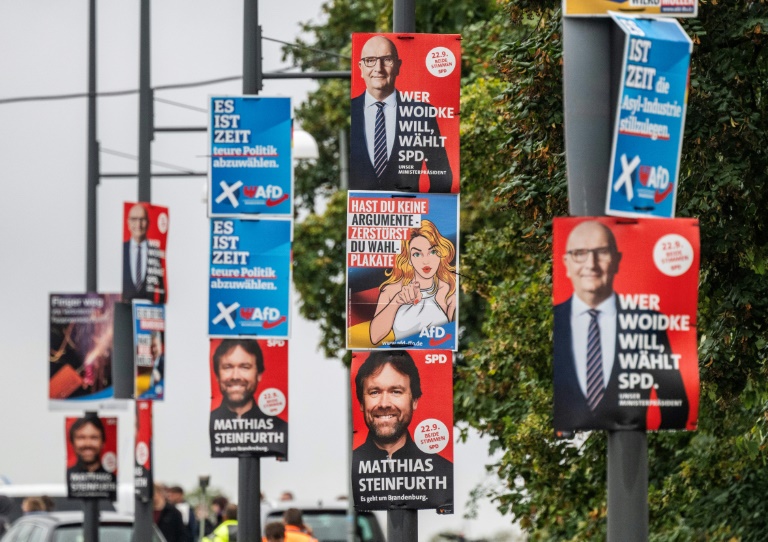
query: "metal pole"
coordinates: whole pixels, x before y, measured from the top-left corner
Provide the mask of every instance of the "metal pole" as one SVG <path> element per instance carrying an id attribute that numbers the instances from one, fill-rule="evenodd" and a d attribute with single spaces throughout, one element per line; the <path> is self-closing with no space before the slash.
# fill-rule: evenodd
<path id="1" fill-rule="evenodd" d="M 99 164 L 97 132 L 96 85 L 96 0 L 89 0 L 89 33 L 88 86 L 89 90 L 88 105 L 88 129 L 87 202 L 86 262 L 86 292 L 97 292 L 97 197 L 96 193 L 99 180 Z"/>
<path id="2" fill-rule="evenodd" d="M 607 541 L 612 542 L 644 542 L 648 540 L 649 533 L 648 522 L 648 463 L 647 436 L 644 431 L 609 431 L 608 436 L 608 464 L 607 469 L 608 493 Z"/>
<path id="3" fill-rule="evenodd" d="M 260 457 L 239 457 L 238 463 L 238 542 L 261 542 L 260 494 Z"/>
<path id="4" fill-rule="evenodd" d="M 139 95 L 139 134 L 138 157 L 138 200 L 142 202 L 151 202 L 151 148 L 153 120 L 152 93 L 150 85 L 150 0 L 141 0 L 140 9 L 140 52 Z M 136 496 L 135 501 L 135 510 L 133 542 L 143 542 L 152 540 L 153 524 L 153 498 L 144 500 Z M 150 496 L 154 495 L 154 488 L 150 486 Z"/>
<path id="5" fill-rule="evenodd" d="M 417 510 L 388 510 L 387 515 L 387 537 L 390 542 L 416 542 L 418 539 L 418 514 Z M 393 0 L 393 32 L 407 32 L 411 33 L 415 32 L 415 0 Z"/>
<path id="6" fill-rule="evenodd" d="M 261 542 L 260 457 L 239 457 L 238 462 L 238 542 Z M 258 94 L 262 87 L 261 40 L 258 16 L 258 0 L 244 0 L 243 68 L 243 94 Z"/>

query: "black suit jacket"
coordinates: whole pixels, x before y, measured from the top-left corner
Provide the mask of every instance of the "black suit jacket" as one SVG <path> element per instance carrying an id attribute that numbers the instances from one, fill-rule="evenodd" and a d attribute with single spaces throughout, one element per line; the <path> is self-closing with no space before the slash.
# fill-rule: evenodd
<path id="1" fill-rule="evenodd" d="M 161 304 L 166 302 L 167 294 L 165 287 L 165 278 L 163 275 L 157 276 L 157 286 L 149 285 L 149 279 L 151 272 L 148 268 L 149 259 L 155 257 L 150 255 L 151 247 L 148 247 L 147 254 L 147 258 L 142 259 L 143 273 L 145 278 L 140 288 L 138 290 L 134 283 L 131 270 L 130 257 L 130 240 L 124 242 L 123 253 L 123 282 L 122 295 L 123 301 L 129 301 L 133 299 L 146 299 L 152 302 Z M 156 268 L 159 267 L 159 262 L 157 262 Z"/>
<path id="2" fill-rule="evenodd" d="M 657 314 L 647 310 L 624 310 L 617 306 L 617 332 L 614 363 L 603 399 L 594 412 L 590 409 L 578 381 L 572 347 L 571 314 L 571 299 L 554 307 L 554 431 L 597 430 L 646 430 L 646 415 L 648 407 L 642 404 L 633 405 L 629 404 L 619 406 L 620 394 L 633 394 L 636 399 L 625 397 L 624 402 L 647 401 L 650 396 L 650 388 L 642 389 L 638 386 L 622 389 L 622 375 L 650 374 L 657 386 L 656 390 L 659 400 L 682 400 L 680 406 L 661 406 L 661 429 L 682 429 L 686 427 L 689 409 L 688 402 L 680 372 L 676 370 L 642 369 L 621 369 L 620 354 L 636 354 L 638 349 L 622 349 L 618 336 L 621 331 L 621 315 Z M 666 330 L 650 330 L 645 332 L 634 331 L 648 336 L 648 340 L 664 346 L 664 353 L 671 353 Z"/>
<path id="3" fill-rule="evenodd" d="M 349 181 L 350 189 L 359 190 L 409 191 L 419 192 L 419 174 L 399 173 L 397 165 L 409 163 L 413 165 L 413 171 L 421 171 L 422 161 L 400 161 L 398 157 L 401 151 L 416 150 L 423 152 L 429 170 L 442 173 L 429 174 L 430 182 L 429 192 L 450 192 L 453 178 L 445 147 L 417 146 L 406 146 L 402 140 L 401 122 L 427 122 L 428 135 L 440 136 L 437 120 L 433 117 L 424 117 L 406 116 L 401 113 L 401 106 L 429 106 L 429 104 L 418 102 L 402 102 L 397 89 L 397 117 L 395 140 L 388 164 L 381 177 L 377 178 L 367 150 L 366 139 L 364 106 L 365 92 L 351 100 L 351 111 L 350 174 Z M 404 135 L 416 135 L 416 131 Z"/>

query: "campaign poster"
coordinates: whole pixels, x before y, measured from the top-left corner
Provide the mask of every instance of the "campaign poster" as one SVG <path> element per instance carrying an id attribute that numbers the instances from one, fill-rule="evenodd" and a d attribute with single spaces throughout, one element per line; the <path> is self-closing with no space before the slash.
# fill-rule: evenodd
<path id="1" fill-rule="evenodd" d="M 347 225 L 347 349 L 401 348 L 457 350 L 458 290 L 458 196 L 449 194 L 418 194 L 350 191 L 348 196 Z"/>
<path id="2" fill-rule="evenodd" d="M 168 208 L 143 202 L 139 203 L 124 202 L 123 259 L 123 282 L 122 295 L 123 301 L 128 302 L 134 299 L 144 299 L 157 304 L 166 303 L 168 299 L 166 259 L 167 238 L 169 221 Z"/>
<path id="3" fill-rule="evenodd" d="M 49 398 L 51 408 L 70 407 L 77 401 L 84 401 L 95 404 L 103 400 L 112 400 L 114 395 L 112 371 L 114 324 L 114 305 L 120 299 L 118 294 L 85 293 L 81 294 L 50 294 L 49 383 Z"/>
<path id="4" fill-rule="evenodd" d="M 153 436 L 152 415 L 152 400 L 136 400 L 135 434 L 134 465 L 134 486 L 135 496 L 144 502 L 148 502 L 152 497 L 153 484 L 152 461 L 152 440 Z"/>
<path id="5" fill-rule="evenodd" d="M 292 154 L 292 111 L 290 98 L 279 97 L 240 96 L 236 97 L 211 97 L 209 125 L 210 149 L 209 174 L 209 216 L 261 215 L 291 217 L 293 212 L 292 203 L 293 171 Z"/>
<path id="6" fill-rule="evenodd" d="M 211 409 L 209 429 L 212 457 L 272 456 L 286 460 L 288 448 L 288 341 L 273 339 L 259 340 L 248 338 L 210 339 L 210 352 Z"/>
<path id="7" fill-rule="evenodd" d="M 356 352 L 352 353 L 351 382 L 353 430 L 352 477 L 354 504 L 357 510 L 415 509 L 435 509 L 442 514 L 453 514 L 453 404 L 452 353 L 448 351 L 377 350 L 370 352 Z"/>
<path id="8" fill-rule="evenodd" d="M 605 213 L 613 216 L 673 218 L 675 213 L 679 169 L 687 101 L 689 70 L 692 42 L 675 19 L 642 19 L 614 14 L 613 18 L 626 35 L 620 91 L 615 125 Z"/>
<path id="9" fill-rule="evenodd" d="M 133 314 L 135 387 L 133 396 L 137 399 L 164 400 L 165 383 L 164 379 L 165 373 L 164 341 L 165 325 L 165 307 L 161 305 L 155 305 L 134 300 L 132 308 Z"/>
<path id="10" fill-rule="evenodd" d="M 67 417 L 65 421 L 65 431 L 67 442 L 67 485 L 68 497 L 85 499 L 96 498 L 116 501 L 117 459 L 117 418 L 87 415 L 81 418 Z"/>
<path id="11" fill-rule="evenodd" d="M 459 35 L 374 33 L 353 33 L 352 40 L 353 65 L 351 76 L 351 129 L 349 187 L 354 190 L 373 190 L 419 192 L 459 193 L 460 174 L 459 151 L 459 129 L 461 44 Z"/>
<path id="12" fill-rule="evenodd" d="M 695 430 L 697 426 L 699 393 L 696 326 L 699 267 L 699 225 L 697 219 L 635 219 L 574 217 L 555 219 L 553 243 L 554 362 L 554 428 L 557 435 L 566 436 L 576 430 Z"/>
<path id="13" fill-rule="evenodd" d="M 291 221 L 271 221 L 230 219 L 212 219 L 209 276 L 209 316 L 208 335 L 213 336 L 255 336 L 288 339 L 290 330 Z"/>
<path id="14" fill-rule="evenodd" d="M 671 17 L 697 17 L 698 5 L 698 0 L 563 0 L 563 16 L 608 16 L 610 11 L 638 15 L 666 16 Z"/>

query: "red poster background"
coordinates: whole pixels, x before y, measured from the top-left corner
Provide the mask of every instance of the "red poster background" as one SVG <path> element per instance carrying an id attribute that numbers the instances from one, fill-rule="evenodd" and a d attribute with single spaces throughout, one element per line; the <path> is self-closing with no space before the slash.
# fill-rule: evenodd
<path id="1" fill-rule="evenodd" d="M 597 221 L 607 226 L 614 234 L 618 249 L 622 256 L 613 286 L 616 294 L 655 294 L 659 296 L 660 312 L 667 315 L 690 315 L 690 331 L 667 331 L 672 351 L 681 355 L 680 372 L 689 402 L 688 429 L 695 429 L 697 424 L 699 397 L 699 381 L 696 328 L 699 268 L 700 258 L 699 225 L 697 219 L 637 219 L 602 217 L 568 217 L 554 219 L 553 246 L 553 304 L 557 305 L 567 300 L 573 293 L 572 283 L 567 276 L 563 259 L 569 234 L 574 227 L 584 221 Z M 693 247 L 693 263 L 682 276 L 671 277 L 661 272 L 654 263 L 653 251 L 657 241 L 666 234 L 677 234 L 687 239 Z M 651 418 L 653 406 L 649 410 L 649 429 L 652 429 Z"/>
<path id="2" fill-rule="evenodd" d="M 444 422 L 449 432 L 449 444 L 438 454 L 453 463 L 453 379 L 452 367 L 453 355 L 452 351 L 436 350 L 408 350 L 419 372 L 421 382 L 422 394 L 409 425 L 409 434 L 413 437 L 422 421 L 431 417 Z M 353 450 L 365 442 L 368 432 L 356 394 L 355 380 L 358 370 L 372 352 L 366 351 L 356 351 L 352 353 L 351 382 L 353 430 Z M 426 359 L 434 359 L 434 363 L 427 363 Z M 439 355 L 446 356 L 438 359 Z M 438 361 L 445 360 L 444 364 Z"/>
<path id="3" fill-rule="evenodd" d="M 117 417 L 99 417 L 105 431 L 105 441 L 101 456 L 102 465 L 108 472 L 107 466 L 110 462 L 105 463 L 104 458 L 106 454 L 111 453 L 115 455 L 115 466 L 113 474 L 117 475 L 117 469 L 118 465 L 117 458 Z M 69 431 L 71 427 L 79 417 L 67 417 L 65 421 L 65 437 L 67 453 L 67 468 L 73 467 L 77 462 L 77 458 L 69 438 Z"/>
<path id="4" fill-rule="evenodd" d="M 136 400 L 136 429 L 135 446 L 137 447 L 140 443 L 144 443 L 151 452 L 152 446 L 152 400 Z M 139 465 L 148 470 L 151 468 L 151 453 L 148 453 L 146 462 Z M 137 459 L 135 463 L 139 464 Z"/>
<path id="5" fill-rule="evenodd" d="M 383 36 L 391 40 L 395 45 L 402 64 L 396 83 L 396 90 L 406 92 L 429 92 L 429 104 L 437 107 L 453 107 L 454 118 L 437 118 L 440 135 L 446 137 L 445 146 L 453 176 L 452 193 L 459 193 L 460 165 L 459 149 L 461 56 L 461 36 L 457 34 L 416 34 L 394 33 L 352 33 L 351 99 L 367 91 L 358 65 L 363 47 L 367 40 L 374 36 Z M 456 63 L 453 72 L 444 77 L 433 76 L 426 67 L 426 62 L 430 52 L 434 47 L 445 47 L 455 55 Z M 427 192 L 429 184 L 428 176 L 422 174 L 420 180 L 420 192 Z"/>
<path id="6" fill-rule="evenodd" d="M 267 388 L 276 388 L 284 394 L 286 400 L 285 409 L 276 417 L 288 422 L 289 399 L 288 388 L 288 341 L 271 339 L 248 339 L 257 341 L 264 357 L 264 372 L 253 396 L 258 405 L 258 395 Z M 213 355 L 216 349 L 224 339 L 210 339 L 209 364 L 211 387 L 211 399 L 210 410 L 214 412 L 221 404 L 222 396 L 213 367 Z"/>
<path id="7" fill-rule="evenodd" d="M 159 243 L 158 249 L 165 253 L 167 246 L 167 238 L 169 219 L 168 207 L 154 205 L 143 202 L 139 204 L 147 210 L 149 221 L 147 232 L 147 240 L 153 240 Z M 152 297 L 147 299 L 155 303 L 167 303 L 168 299 L 168 276 L 165 255 L 160 260 L 160 264 L 163 271 L 163 276 L 162 285 L 165 291 L 161 295 L 156 294 Z M 124 202 L 123 225 L 123 243 L 129 241 L 131 237 L 128 225 L 128 214 L 131 208 L 140 203 L 134 202 Z"/>

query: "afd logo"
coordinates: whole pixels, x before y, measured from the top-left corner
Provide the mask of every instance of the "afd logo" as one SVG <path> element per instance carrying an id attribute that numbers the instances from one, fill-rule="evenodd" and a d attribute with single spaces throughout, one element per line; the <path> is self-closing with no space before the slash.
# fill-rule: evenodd
<path id="1" fill-rule="evenodd" d="M 642 186 L 654 190 L 653 198 L 655 204 L 659 204 L 670 195 L 673 189 L 673 184 L 670 180 L 669 170 L 661 166 L 647 166 L 641 165 L 639 168 L 639 181 Z"/>
<path id="2" fill-rule="evenodd" d="M 429 338 L 429 345 L 432 347 L 438 346 L 450 340 L 452 336 L 445 331 L 442 327 L 434 326 L 425 326 L 419 334 L 419 338 Z"/>
<path id="3" fill-rule="evenodd" d="M 253 199 L 258 199 L 265 200 L 267 206 L 274 206 L 288 199 L 288 194 L 285 194 L 281 187 L 274 185 L 260 186 L 262 185 L 257 185 L 253 186 L 243 186 L 243 193 L 246 198 Z"/>
<path id="4" fill-rule="evenodd" d="M 281 324 L 286 321 L 286 317 L 281 315 L 279 310 L 277 308 L 265 307 L 243 307 L 239 310 L 241 318 L 251 321 L 261 322 L 264 329 L 271 329 Z"/>

